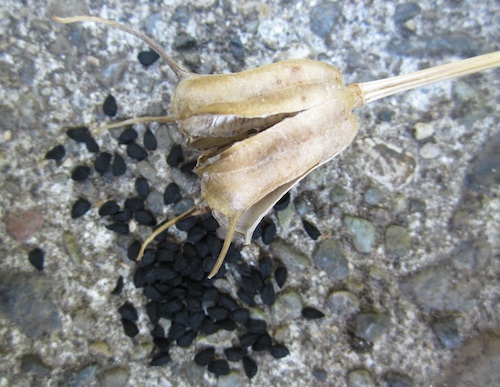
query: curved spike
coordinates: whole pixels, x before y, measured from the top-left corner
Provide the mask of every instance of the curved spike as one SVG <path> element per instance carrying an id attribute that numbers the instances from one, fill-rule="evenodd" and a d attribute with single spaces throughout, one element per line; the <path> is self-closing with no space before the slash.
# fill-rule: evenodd
<path id="1" fill-rule="evenodd" d="M 53 20 L 59 23 L 66 24 L 78 22 L 84 22 L 86 21 L 107 24 L 115 28 L 119 29 L 135 36 L 142 40 L 152 48 L 169 66 L 176 75 L 179 81 L 188 77 L 193 74 L 183 69 L 172 59 L 166 53 L 161 46 L 152 40 L 151 38 L 144 34 L 125 25 L 103 18 L 91 16 L 84 16 L 64 17 L 52 16 Z"/>

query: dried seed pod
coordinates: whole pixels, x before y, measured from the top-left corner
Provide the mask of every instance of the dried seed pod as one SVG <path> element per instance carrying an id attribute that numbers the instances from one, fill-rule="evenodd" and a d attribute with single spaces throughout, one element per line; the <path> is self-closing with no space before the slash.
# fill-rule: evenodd
<path id="1" fill-rule="evenodd" d="M 104 129 L 144 122 L 177 122 L 184 133 L 190 146 L 202 151 L 195 170 L 201 177 L 202 195 L 219 223 L 228 229 L 222 250 L 209 278 L 216 274 L 221 266 L 235 232 L 243 233 L 246 243 L 250 243 L 253 232 L 264 215 L 296 184 L 313 170 L 330 160 L 350 145 L 357 133 L 358 123 L 352 112 L 354 108 L 392 94 L 438 81 L 500 66 L 500 52 L 490 54 L 389 79 L 345 86 L 340 71 L 331 65 L 314 60 L 288 60 L 233 74 L 197 75 L 184 70 L 167 55 L 159 45 L 143 34 L 124 25 L 98 17 L 79 16 L 68 18 L 53 17 L 56 22 L 67 23 L 87 21 L 104 23 L 139 37 L 161 56 L 177 76 L 178 82 L 172 98 L 172 115 L 163 117 L 141 117 L 102 127 Z M 179 220 L 192 215 L 204 207 L 200 202 L 197 208 L 189 210 L 160 227 L 144 243 L 138 259 L 142 256 L 145 247 L 154 237 Z"/>

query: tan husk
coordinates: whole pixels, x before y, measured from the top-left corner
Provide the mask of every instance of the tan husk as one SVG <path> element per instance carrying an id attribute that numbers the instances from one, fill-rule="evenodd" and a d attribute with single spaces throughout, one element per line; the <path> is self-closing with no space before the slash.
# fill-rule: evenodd
<path id="1" fill-rule="evenodd" d="M 358 132 L 358 124 L 352 110 L 374 100 L 405 90 L 440 80 L 500 66 L 500 52 L 494 53 L 385 80 L 344 86 L 340 71 L 331 65 L 311 60 L 288 60 L 233 74 L 197 75 L 182 69 L 153 41 L 145 35 L 126 26 L 101 18 L 85 16 L 53 19 L 59 22 L 68 23 L 80 21 L 102 22 L 130 33 L 142 39 L 165 60 L 177 77 L 178 83 L 172 99 L 172 116 L 156 117 L 158 122 L 177 122 L 187 138 L 188 145 L 202 151 L 195 171 L 201 176 L 202 194 L 219 223 L 228 229 L 222 250 L 209 278 L 214 276 L 222 264 L 235 232 L 245 234 L 245 242 L 249 243 L 256 226 L 282 196 L 314 169 L 333 158 L 352 142 Z M 176 221 L 197 212 L 192 209 L 156 230 L 141 247 L 140 259 L 146 246 L 154 237 Z M 128 124 L 154 121 L 155 117 L 144 117 L 124 121 Z M 116 127 L 123 123 L 105 125 L 102 129 Z M 199 211 L 204 211 L 204 206 L 199 204 Z"/>

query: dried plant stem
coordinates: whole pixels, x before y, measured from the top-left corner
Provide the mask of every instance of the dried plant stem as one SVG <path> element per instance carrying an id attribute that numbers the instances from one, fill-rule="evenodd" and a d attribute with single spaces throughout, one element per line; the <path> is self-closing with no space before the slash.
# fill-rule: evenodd
<path id="1" fill-rule="evenodd" d="M 362 99 L 361 105 L 367 104 L 379 99 L 407 90 L 416 88 L 439 81 L 467 75 L 486 70 L 500 67 L 500 51 L 495 52 L 443 65 L 438 66 L 408 74 L 369 82 L 354 84 L 350 86 L 358 89 L 358 93 Z"/>

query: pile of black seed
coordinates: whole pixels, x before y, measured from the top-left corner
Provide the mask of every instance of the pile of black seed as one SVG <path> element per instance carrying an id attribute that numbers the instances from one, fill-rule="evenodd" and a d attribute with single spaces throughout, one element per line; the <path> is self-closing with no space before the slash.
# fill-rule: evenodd
<path id="1" fill-rule="evenodd" d="M 253 352 L 268 352 L 275 360 L 289 355 L 288 349 L 282 344 L 275 342 L 267 330 L 267 321 L 251 318 L 250 308 L 257 304 L 272 305 L 277 297 L 274 282 L 280 289 L 285 285 L 288 269 L 267 256 L 261 257 L 256 268 L 242 261 L 239 251 L 232 245 L 228 251 L 225 262 L 215 279 L 225 277 L 227 264 L 238 282 L 237 299 L 216 287 L 214 280 L 206 279 L 221 250 L 223 242 L 215 235 L 219 225 L 211 215 L 206 214 L 199 216 L 186 218 L 174 226 L 187 234 L 186 239 L 180 242 L 171 235 L 168 230 L 160 234 L 146 251 L 141 261 L 135 261 L 142 243 L 131 236 L 127 257 L 136 263 L 136 270 L 132 280 L 135 286 L 142 289 L 147 301 L 145 309 L 151 323 L 151 335 L 156 348 L 149 365 L 154 366 L 165 365 L 171 361 L 169 351 L 172 346 L 189 347 L 199 335 L 211 335 L 220 330 L 233 331 L 240 345 L 219 349 L 208 347 L 200 350 L 193 359 L 197 365 L 204 366 L 215 375 L 227 375 L 230 371 L 229 362 L 242 362 L 246 374 L 250 379 L 257 374 L 257 363 L 250 357 Z M 150 192 L 149 182 L 140 175 L 135 181 L 136 196 L 127 198 L 121 206 L 112 198 L 100 206 L 98 213 L 109 221 L 106 228 L 119 234 L 130 235 L 129 222 L 133 220 L 138 224 L 155 228 L 157 220 L 153 212 L 146 208 L 145 202 Z M 85 145 L 89 152 L 96 154 L 93 166 L 98 175 L 111 174 L 116 177 L 124 175 L 127 168 L 127 161 L 118 153 L 101 152 L 98 145 L 86 126 L 67 129 L 67 137 Z M 156 150 L 157 144 L 154 133 L 149 129 L 144 132 L 143 147 L 137 143 L 138 132 L 129 126 L 119 135 L 118 144 L 126 146 L 126 152 L 131 162 L 146 159 L 151 151 Z M 125 334 L 131 338 L 139 333 L 136 323 L 139 313 L 131 303 L 126 302 L 118 309 Z M 196 161 L 184 162 L 182 147 L 176 144 L 167 157 L 168 165 L 190 174 Z M 270 221 L 265 221 L 255 230 L 254 239 L 261 238 L 264 244 L 270 244 L 276 233 L 276 225 Z M 176 183 L 169 183 L 164 192 L 164 205 L 177 204 L 182 198 L 181 189 Z M 80 217 L 89 211 L 92 205 L 86 198 L 80 197 L 74 203 L 71 212 L 72 219 Z M 84 181 L 93 176 L 92 168 L 86 165 L 78 165 L 72 170 L 71 177 L 76 182 Z M 108 95 L 102 108 L 106 115 L 113 116 L 117 114 L 117 104 L 113 95 Z M 64 145 L 58 145 L 46 153 L 46 157 L 60 163 L 66 153 Z M 29 261 L 40 271 L 43 267 L 43 251 L 36 249 L 29 254 Z M 322 313 L 313 308 L 303 308 L 302 316 L 309 319 L 324 317 Z M 314 240 L 321 234 L 312 224 L 303 220 L 305 231 Z M 276 204 L 275 210 L 286 209 L 291 199 L 288 193 Z M 112 294 L 120 295 L 124 280 L 120 275 Z M 160 319 L 170 320 L 170 327 L 165 331 Z"/>

